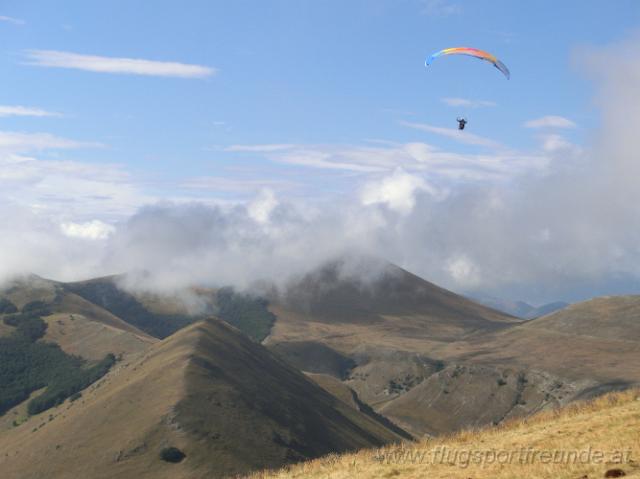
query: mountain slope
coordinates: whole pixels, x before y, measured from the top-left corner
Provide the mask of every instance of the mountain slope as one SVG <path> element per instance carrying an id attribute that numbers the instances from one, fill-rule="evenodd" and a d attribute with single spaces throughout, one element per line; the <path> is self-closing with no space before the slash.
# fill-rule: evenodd
<path id="1" fill-rule="evenodd" d="M 251 479 L 345 479 L 355 477 L 365 479 L 398 477 L 413 479 L 429 477 L 435 479 L 468 479 L 556 478 L 561 479 L 616 477 L 640 478 L 640 435 L 636 434 L 640 427 L 640 395 L 637 390 L 623 393 L 611 394 L 590 403 L 577 404 L 563 410 L 543 413 L 523 421 L 512 421 L 501 427 L 466 431 L 452 436 L 423 441 L 418 444 L 372 450 L 363 450 L 353 454 L 323 458 L 276 472 L 266 472 L 250 476 Z"/>
<path id="2" fill-rule="evenodd" d="M 345 273 L 346 265 L 333 263 L 301 279 L 269 305 L 277 319 L 265 345 L 280 354 L 297 367 L 307 372 L 329 374 L 344 381 L 360 399 L 389 420 L 417 436 L 450 431 L 466 423 L 455 420 L 446 407 L 447 396 L 442 397 L 445 404 L 437 406 L 425 397 L 441 397 L 445 388 L 437 381 L 426 381 L 447 367 L 455 369 L 455 364 L 446 364 L 438 355 L 439 350 L 459 341 L 505 330 L 523 321 L 486 307 L 439 287 L 393 265 L 374 263 L 373 272 L 367 275 Z M 505 393 L 511 388 L 500 388 L 495 380 L 504 372 L 485 368 L 473 378 L 483 385 L 486 402 L 463 401 L 467 409 L 462 417 L 468 421 L 489 403 L 494 407 L 483 416 L 487 420 L 506 417 L 515 407 L 514 403 L 518 392 L 505 396 L 505 402 L 492 401 L 492 395 Z M 410 392 L 424 383 L 435 388 L 417 395 Z M 428 424 L 419 418 L 434 418 L 442 415 L 438 423 Z M 453 389 L 461 393 L 470 389 L 461 386 Z M 468 377 L 454 378 L 456 384 Z"/>
<path id="3" fill-rule="evenodd" d="M 326 392 L 303 375 L 224 323 L 212 320 L 193 325 L 152 346 L 141 359 L 122 363 L 99 383 L 85 392 L 82 398 L 49 411 L 51 419 L 36 415 L 20 426 L 0 434 L 0 448 L 7 452 L 0 457 L 0 468 L 7 477 L 96 478 L 181 478 L 218 477 L 265 467 L 273 467 L 333 452 L 373 446 L 399 440 L 399 436 Z M 180 464 L 171 464 L 159 459 L 160 450 L 174 445 L 187 455 Z"/>
<path id="4" fill-rule="evenodd" d="M 350 263 L 336 261 L 308 274 L 290 285 L 280 302 L 289 308 L 329 322 L 374 323 L 386 315 L 412 315 L 419 314 L 434 316 L 453 322 L 465 324 L 472 328 L 491 327 L 490 322 L 513 322 L 514 318 L 481 305 L 440 287 L 389 263 L 368 259 L 362 262 L 373 270 L 369 273 L 351 270 Z"/>
<path id="5" fill-rule="evenodd" d="M 441 434 L 467 427 L 494 423 L 565 404 L 573 400 L 640 384 L 640 336 L 639 332 L 640 300 L 633 297 L 600 299 L 574 305 L 541 318 L 525 321 L 502 314 L 437 287 L 398 268 L 389 266 L 366 284 L 344 275 L 335 265 L 310 275 L 290 289 L 288 295 L 269 306 L 278 319 L 265 344 L 306 372 L 330 374 L 342 380 L 376 411 L 418 437 L 427 434 Z"/>
<path id="6" fill-rule="evenodd" d="M 479 332 L 501 330 L 520 320 L 481 305 L 426 281 L 402 269 L 387 263 L 381 264 L 367 281 L 357 276 L 342 273 L 343 263 L 333 263 L 306 276 L 289 287 L 284 294 L 272 299 L 269 308 L 278 318 L 269 336 L 264 343 L 270 345 L 287 342 L 317 341 L 326 345 L 342 354 L 352 354 L 363 344 L 423 352 L 426 345 L 454 341 Z"/>
<path id="7" fill-rule="evenodd" d="M 99 306 L 67 290 L 64 284 L 31 275 L 13 282 L 0 292 L 0 299 L 11 301 L 20 309 L 29 304 L 39 303 L 47 310 L 43 318 L 48 325 L 43 340 L 58 344 L 65 352 L 91 360 L 97 360 L 109 353 L 122 357 L 143 352 L 157 340 Z M 0 336 L 10 334 L 13 329 L 0 320 Z"/>
<path id="8" fill-rule="evenodd" d="M 507 361 L 515 365 L 548 371 L 575 379 L 590 379 L 598 382 L 622 385 L 640 383 L 640 296 L 618 296 L 599 298 L 575 304 L 549 315 L 499 331 L 449 345 L 439 352 L 449 360 L 453 359 L 483 363 L 503 364 Z"/>
<path id="9" fill-rule="evenodd" d="M 616 340 L 635 340 L 640 339 L 640 295 L 635 296 L 610 296 L 596 298 L 569 306 L 561 310 L 537 319 L 527 324 L 526 328 L 532 328 L 557 331 L 561 333 Z"/>

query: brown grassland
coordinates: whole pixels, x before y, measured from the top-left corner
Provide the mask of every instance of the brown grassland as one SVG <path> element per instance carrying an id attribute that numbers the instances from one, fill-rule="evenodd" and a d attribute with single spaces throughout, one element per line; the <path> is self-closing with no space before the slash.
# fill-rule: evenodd
<path id="1" fill-rule="evenodd" d="M 640 478 L 640 390 L 629 390 L 624 392 L 612 393 L 590 401 L 575 403 L 565 408 L 541 413 L 525 419 L 514 420 L 496 427 L 464 431 L 444 437 L 432 438 L 413 444 L 409 443 L 377 449 L 362 450 L 355 453 L 329 456 L 274 471 L 264 471 L 246 477 L 253 479 L 291 479 L 295 478 L 326 479 L 382 478 L 463 478 L 484 479 L 539 478 L 572 479 L 603 478 L 608 471 L 619 469 L 629 478 Z"/>

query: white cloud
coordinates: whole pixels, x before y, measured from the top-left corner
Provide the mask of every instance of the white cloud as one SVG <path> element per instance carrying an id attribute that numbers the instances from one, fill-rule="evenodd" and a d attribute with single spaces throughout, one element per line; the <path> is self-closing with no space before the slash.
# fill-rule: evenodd
<path id="1" fill-rule="evenodd" d="M 551 115 L 527 121 L 525 124 L 525 127 L 530 128 L 575 128 L 576 124 L 572 121 L 564 117 Z"/>
<path id="2" fill-rule="evenodd" d="M 289 189 L 298 185 L 294 182 L 281 180 L 235 178 L 202 176 L 189 179 L 181 183 L 180 186 L 187 189 L 206 190 L 225 192 L 245 193 L 259 191 L 265 189 Z"/>
<path id="3" fill-rule="evenodd" d="M 25 24 L 25 21 L 23 20 L 7 16 L 4 16 L 0 15 L 0 21 L 9 23 L 20 26 Z"/>
<path id="4" fill-rule="evenodd" d="M 132 214 L 141 204 L 154 199 L 142 193 L 126 172 L 116 165 L 94 165 L 75 161 L 43 160 L 16 155 L 0 155 L 0 201 L 19 205 L 52 217 L 71 220 L 99 215 L 103 218 L 116 218 Z"/>
<path id="5" fill-rule="evenodd" d="M 98 56 L 51 50 L 26 50 L 25 55 L 28 60 L 27 64 L 45 67 L 51 67 L 75 69 L 105 73 L 125 74 L 168 77 L 191 78 L 204 78 L 216 74 L 216 69 L 206 66 L 180 63 L 176 62 L 153 61 L 149 60 Z"/>
<path id="6" fill-rule="evenodd" d="M 0 194 L 0 216 L 4 219 L 0 228 L 0 283 L 16 275 L 32 273 L 61 280 L 70 280 L 96 276 L 104 272 L 103 256 L 105 246 L 103 242 L 91 242 L 81 239 L 69 237 L 62 232 L 56 219 L 33 210 L 20 202 L 8 202 Z"/>
<path id="7" fill-rule="evenodd" d="M 287 150 L 291 149 L 296 145 L 288 144 L 265 144 L 261 145 L 232 145 L 225 148 L 225 151 L 234 152 L 249 152 L 266 153 L 270 152 Z"/>
<path id="8" fill-rule="evenodd" d="M 357 156 L 358 150 L 343 150 L 332 148 L 328 148 L 308 146 L 302 146 L 289 152 L 271 157 L 274 161 L 287 164 L 320 169 L 341 170 L 350 172 L 365 173 L 380 172 L 385 170 L 385 167 L 374 164 L 370 161 L 366 162 L 362 162 L 357 158 L 353 157 L 354 152 Z M 376 160 L 375 156 L 371 155 L 368 160 Z"/>
<path id="9" fill-rule="evenodd" d="M 269 220 L 271 214 L 279 204 L 274 192 L 268 189 L 264 189 L 260 193 L 247 207 L 247 211 L 250 217 L 261 224 L 266 224 Z"/>
<path id="10" fill-rule="evenodd" d="M 114 226 L 99 220 L 93 220 L 88 222 L 80 223 L 69 222 L 61 224 L 61 231 L 67 236 L 77 238 L 92 240 L 103 240 L 108 238 L 115 230 Z"/>
<path id="11" fill-rule="evenodd" d="M 401 124 L 410 128 L 440 135 L 454 140 L 460 143 L 497 149 L 503 147 L 499 142 L 455 128 L 446 128 L 425 124 L 402 121 Z"/>
<path id="12" fill-rule="evenodd" d="M 526 153 L 509 150 L 503 147 L 499 151 L 485 154 L 461 154 L 440 149 L 428 144 L 419 142 L 400 143 L 376 141 L 381 145 L 376 147 L 339 145 L 287 145 L 287 149 L 281 149 L 275 144 L 273 149 L 268 145 L 261 145 L 266 157 L 273 162 L 307 168 L 339 171 L 344 175 L 359 176 L 390 174 L 399 167 L 409 172 L 418 172 L 430 181 L 477 181 L 503 179 L 517 176 L 529 171 L 542 170 L 549 164 L 551 158 L 542 153 Z M 480 142 L 484 145 L 496 145 L 489 140 L 471 136 L 471 142 Z M 437 129 L 439 134 L 442 130 L 447 134 L 451 133 L 449 129 Z"/>
<path id="13" fill-rule="evenodd" d="M 456 98 L 446 97 L 441 99 L 443 103 L 447 104 L 448 106 L 455 107 L 476 108 L 491 107 L 495 107 L 496 103 L 492 101 L 484 100 L 473 100 L 461 98 Z"/>
<path id="14" fill-rule="evenodd" d="M 46 133 L 26 133 L 20 132 L 0 131 L 0 155 L 8 153 L 20 153 L 45 150 L 48 149 L 67 149 L 90 148 L 102 147 L 101 143 L 85 142 L 81 142 L 60 137 Z"/>
<path id="15" fill-rule="evenodd" d="M 572 143 L 561 135 L 555 134 L 547 134 L 540 137 L 542 144 L 542 149 L 546 152 L 553 154 L 557 153 L 570 154 L 574 156 L 580 155 L 583 151 L 580 147 Z"/>
<path id="16" fill-rule="evenodd" d="M 422 13 L 427 15 L 436 16 L 447 16 L 462 13 L 462 8 L 459 4 L 451 2 L 447 0 L 421 0 L 422 8 Z"/>
<path id="17" fill-rule="evenodd" d="M 464 255 L 454 255 L 446 261 L 446 269 L 450 275 L 459 286 L 465 289 L 475 287 L 480 283 L 481 275 L 476 265 L 468 258 Z"/>
<path id="18" fill-rule="evenodd" d="M 57 159 L 42 160 L 31 156 L 63 150 L 103 147 L 100 143 L 83 142 L 60 137 L 46 133 L 29 133 L 0 131 L 0 202 L 6 202 L 56 217 L 62 216 L 83 217 L 99 213 L 106 217 L 132 213 L 141 204 L 150 198 L 143 196 L 131 182 L 128 174 L 118 165 L 95 164 Z"/>
<path id="19" fill-rule="evenodd" d="M 426 191 L 435 194 L 435 190 L 427 184 L 423 178 L 418 176 L 409 174 L 401 169 L 398 169 L 390 175 L 378 180 L 367 183 L 362 190 L 360 196 L 363 205 L 383 204 L 392 210 L 402 214 L 407 214 L 415 207 L 415 196 L 417 191 Z"/>
<path id="20" fill-rule="evenodd" d="M 192 189 L 213 190 L 229 192 L 248 192 L 260 190 L 264 188 L 271 188 L 293 186 L 293 183 L 284 181 L 255 179 L 257 180 L 237 178 L 229 178 L 222 176 L 199 176 L 201 177 L 192 178 L 181 183 L 180 186 L 184 188 Z"/>
<path id="21" fill-rule="evenodd" d="M 58 117 L 63 115 L 55 112 L 50 112 L 42 109 L 29 107 L 19 106 L 14 106 L 0 105 L 0 117 L 19 116 L 44 117 Z"/>

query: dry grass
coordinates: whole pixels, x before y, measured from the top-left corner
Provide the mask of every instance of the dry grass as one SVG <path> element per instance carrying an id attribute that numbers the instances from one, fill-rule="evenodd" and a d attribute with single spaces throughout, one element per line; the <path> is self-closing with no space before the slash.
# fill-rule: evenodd
<path id="1" fill-rule="evenodd" d="M 125 359 L 131 355 L 135 355 L 143 352 L 159 341 L 143 333 L 139 334 L 112 326 L 103 322 L 95 321 L 80 314 L 57 313 L 43 318 L 48 324 L 46 334 L 42 340 L 57 343 L 66 353 L 80 356 L 90 360 L 101 360 L 108 352 Z"/>
<path id="2" fill-rule="evenodd" d="M 560 410 L 544 412 L 524 420 L 515 420 L 494 428 L 463 431 L 447 437 L 430 439 L 416 444 L 407 444 L 375 450 L 364 450 L 351 454 L 326 456 L 320 459 L 292 466 L 276 472 L 265 471 L 248 476 L 249 479 L 319 478 L 326 479 L 382 478 L 471 478 L 476 479 L 547 478 L 570 479 L 604 477 L 606 470 L 618 468 L 623 470 L 628 478 L 640 477 L 640 393 L 637 389 L 619 393 L 613 393 L 588 402 L 577 403 Z"/>

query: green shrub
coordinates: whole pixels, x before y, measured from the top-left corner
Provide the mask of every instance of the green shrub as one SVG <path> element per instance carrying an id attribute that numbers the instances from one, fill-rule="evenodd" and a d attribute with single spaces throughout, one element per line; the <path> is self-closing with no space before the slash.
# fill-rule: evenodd
<path id="1" fill-rule="evenodd" d="M 262 298 L 236 292 L 231 288 L 222 288 L 217 292 L 216 299 L 216 303 L 218 307 L 218 317 L 239 329 L 255 341 L 260 342 L 268 336 L 274 323 L 276 318 L 267 308 L 268 302 Z"/>
<path id="2" fill-rule="evenodd" d="M 86 361 L 81 358 L 66 354 L 57 344 L 38 341 L 46 332 L 47 324 L 39 317 L 31 312 L 23 312 L 3 319 L 6 323 L 16 327 L 15 331 L 10 336 L 0 337 L 0 416 L 13 407 L 27 399 L 34 391 L 46 387 L 44 393 L 30 401 L 27 407 L 29 414 L 35 414 L 61 403 L 68 397 L 77 393 L 103 376 L 115 362 L 115 355 L 109 354 L 102 361 L 88 367 Z"/>
<path id="3" fill-rule="evenodd" d="M 21 310 L 24 313 L 35 313 L 41 316 L 46 316 L 51 314 L 48 306 L 45 302 L 38 300 L 32 301 L 24 305 Z"/>
<path id="4" fill-rule="evenodd" d="M 181 450 L 175 447 L 166 447 L 161 450 L 160 455 L 161 459 L 167 462 L 174 463 L 178 463 L 182 461 L 186 456 Z"/>
<path id="5" fill-rule="evenodd" d="M 32 415 L 39 413 L 62 403 L 68 398 L 76 394 L 104 376 L 115 362 L 115 356 L 109 353 L 103 360 L 88 369 L 82 368 L 69 369 L 55 375 L 44 393 L 30 401 L 27 408 L 29 414 Z"/>
<path id="6" fill-rule="evenodd" d="M 0 298 L 0 314 L 10 314 L 15 313 L 19 310 L 17 308 L 12 302 L 5 298 Z"/>

